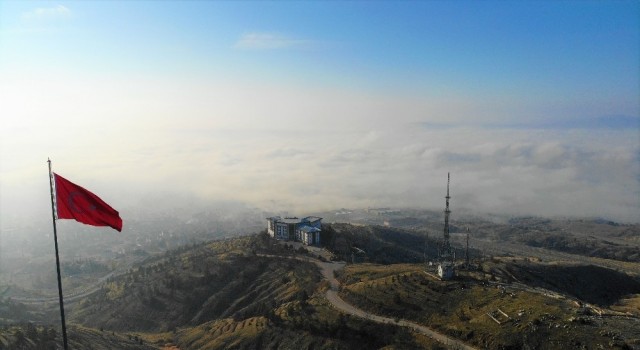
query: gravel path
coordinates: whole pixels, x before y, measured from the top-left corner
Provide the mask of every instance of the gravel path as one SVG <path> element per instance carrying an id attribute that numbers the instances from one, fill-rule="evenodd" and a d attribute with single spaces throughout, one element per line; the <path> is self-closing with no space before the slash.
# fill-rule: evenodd
<path id="1" fill-rule="evenodd" d="M 339 283 L 334 276 L 334 272 L 341 269 L 345 266 L 345 262 L 322 262 L 315 260 L 311 260 L 320 268 L 323 275 L 330 283 L 330 289 L 327 290 L 326 295 L 327 300 L 337 309 L 345 313 L 380 323 L 395 324 L 401 326 L 410 328 L 415 331 L 423 334 L 451 348 L 458 349 L 472 350 L 476 348 L 466 344 L 456 339 L 447 336 L 422 325 L 402 319 L 397 321 L 394 319 L 387 317 L 376 315 L 360 309 L 346 302 L 338 295 Z"/>

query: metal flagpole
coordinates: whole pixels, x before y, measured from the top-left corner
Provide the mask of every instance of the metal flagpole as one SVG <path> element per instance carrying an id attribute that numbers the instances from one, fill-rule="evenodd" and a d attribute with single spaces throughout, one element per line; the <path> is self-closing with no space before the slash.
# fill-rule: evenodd
<path id="1" fill-rule="evenodd" d="M 59 258 L 57 237 L 56 216 L 54 197 L 53 175 L 51 168 L 51 162 L 49 158 L 48 160 L 49 174 L 52 211 L 53 227 L 56 259 L 57 277 L 59 297 L 59 301 L 61 318 L 63 338 L 64 348 L 66 350 L 68 350 L 68 344 L 65 319 L 62 288 L 61 279 L 61 274 Z"/>

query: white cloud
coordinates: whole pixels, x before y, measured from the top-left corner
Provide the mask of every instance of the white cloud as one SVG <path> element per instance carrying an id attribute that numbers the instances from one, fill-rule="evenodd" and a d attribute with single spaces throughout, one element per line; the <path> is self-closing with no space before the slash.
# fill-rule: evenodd
<path id="1" fill-rule="evenodd" d="M 22 18 L 26 20 L 48 19 L 52 19 L 67 18 L 71 17 L 72 13 L 70 9 L 62 5 L 59 4 L 53 7 L 41 8 L 37 8 L 31 11 L 25 12 L 22 14 Z"/>
<path id="2" fill-rule="evenodd" d="M 299 48 L 310 47 L 312 43 L 310 40 L 298 39 L 294 39 L 280 34 L 261 32 L 255 32 L 242 35 L 233 47 L 240 49 L 253 50 L 267 50 L 291 48 Z"/>
<path id="3" fill-rule="evenodd" d="M 140 192 L 170 191 L 220 200 L 238 200 L 271 210 L 299 212 L 346 207 L 391 206 L 414 206 L 442 209 L 447 172 L 451 172 L 454 217 L 464 207 L 480 213 L 534 215 L 600 216 L 616 220 L 637 221 L 640 210 L 640 146 L 636 130 L 545 130 L 469 127 L 432 128 L 415 126 L 415 118 L 395 118 L 402 109 L 412 106 L 404 100 L 376 99 L 354 93 L 316 89 L 287 89 L 275 86 L 196 85 L 186 90 L 179 84 L 161 87 L 148 82 L 93 81 L 89 90 L 83 80 L 62 79 L 60 83 L 28 81 L 15 82 L 0 79 L 0 102 L 9 122 L 0 125 L 0 204 L 14 212 L 20 200 L 27 210 L 38 204 L 46 211 L 47 182 L 41 180 L 47 156 L 52 158 L 56 171 L 106 196 L 117 209 L 136 199 Z M 378 119 L 369 118 L 373 109 L 387 111 Z"/>

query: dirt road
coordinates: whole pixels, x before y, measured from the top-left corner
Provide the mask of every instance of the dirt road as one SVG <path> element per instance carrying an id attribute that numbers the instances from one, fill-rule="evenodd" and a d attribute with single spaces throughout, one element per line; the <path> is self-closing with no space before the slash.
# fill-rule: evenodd
<path id="1" fill-rule="evenodd" d="M 451 348 L 468 350 L 477 349 L 458 340 L 435 331 L 425 326 L 414 323 L 403 319 L 397 320 L 390 318 L 373 314 L 360 309 L 346 302 L 338 295 L 339 283 L 334 276 L 334 272 L 341 269 L 345 266 L 345 262 L 322 262 L 315 260 L 309 260 L 314 262 L 320 269 L 324 278 L 328 280 L 331 288 L 327 290 L 326 295 L 327 300 L 337 309 L 345 313 L 376 322 L 381 323 L 395 324 L 401 326 L 410 328 L 415 331 L 423 334 Z"/>

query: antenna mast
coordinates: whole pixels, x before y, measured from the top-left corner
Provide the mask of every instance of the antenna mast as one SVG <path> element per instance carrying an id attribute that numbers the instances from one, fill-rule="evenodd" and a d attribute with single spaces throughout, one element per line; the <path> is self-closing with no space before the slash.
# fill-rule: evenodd
<path id="1" fill-rule="evenodd" d="M 448 173 L 447 188 L 447 194 L 445 198 L 446 199 L 445 216 L 444 234 L 443 237 L 442 251 L 441 253 L 443 258 L 448 259 L 446 258 L 452 259 L 452 251 L 450 243 L 449 217 L 451 212 L 449 208 L 450 192 L 449 194 L 450 177 L 450 173 Z"/>
<path id="2" fill-rule="evenodd" d="M 449 216 L 451 212 L 449 208 L 449 204 L 450 196 L 449 191 L 450 179 L 450 175 L 448 172 L 447 179 L 447 185 L 446 206 L 444 211 L 445 217 L 443 240 L 439 250 L 439 262 L 437 270 L 438 276 L 443 280 L 448 280 L 455 277 L 455 268 L 454 264 L 455 258 L 455 251 L 451 248 L 450 239 Z"/>
<path id="3" fill-rule="evenodd" d="M 467 226 L 466 243 L 465 260 L 465 264 L 468 269 L 470 265 L 469 250 L 469 229 Z"/>

